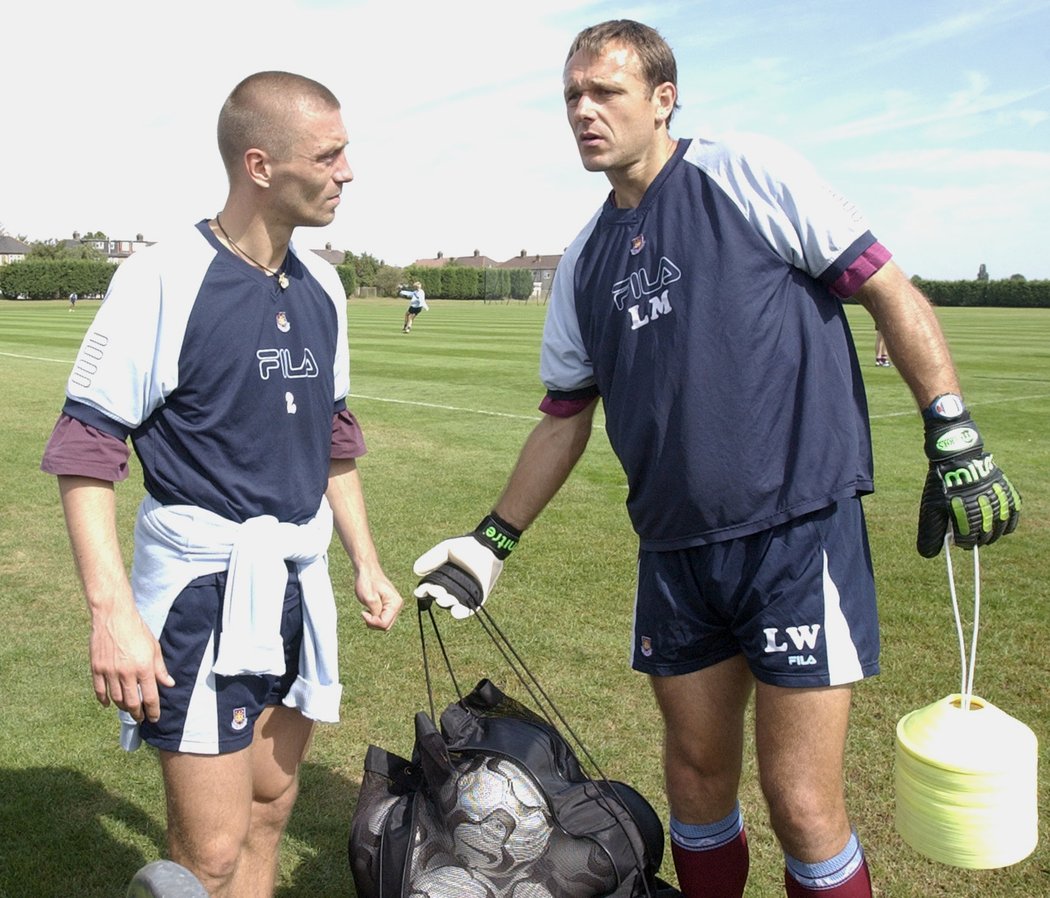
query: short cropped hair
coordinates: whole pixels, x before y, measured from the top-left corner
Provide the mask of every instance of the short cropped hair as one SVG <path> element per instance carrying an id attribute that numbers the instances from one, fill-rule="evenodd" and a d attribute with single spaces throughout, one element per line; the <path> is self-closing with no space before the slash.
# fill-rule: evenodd
<path id="1" fill-rule="evenodd" d="M 673 51 L 659 32 L 647 25 L 632 20 L 622 19 L 608 21 L 586 28 L 576 36 L 566 58 L 566 62 L 580 51 L 596 56 L 602 53 L 608 44 L 619 44 L 635 51 L 641 63 L 643 77 L 650 91 L 668 81 L 677 88 L 677 66 Z M 669 125 L 674 110 L 680 106 L 677 102 L 666 120 Z"/>
<path id="2" fill-rule="evenodd" d="M 263 149 L 277 160 L 287 159 L 299 135 L 292 126 L 293 114 L 304 107 L 340 108 L 340 103 L 331 91 L 320 83 L 301 75 L 279 71 L 263 71 L 246 77 L 233 90 L 224 103 L 219 115 L 217 133 L 220 154 L 228 173 L 232 174 L 249 148 Z"/>

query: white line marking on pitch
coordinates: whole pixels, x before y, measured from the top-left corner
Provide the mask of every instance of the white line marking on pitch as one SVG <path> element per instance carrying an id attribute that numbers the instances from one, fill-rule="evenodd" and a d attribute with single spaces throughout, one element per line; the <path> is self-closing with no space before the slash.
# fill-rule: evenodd
<path id="1" fill-rule="evenodd" d="M 478 409 L 467 408 L 410 400 L 369 396 L 361 394 L 350 393 L 349 398 L 359 399 L 370 401 L 409 405 L 446 411 L 452 411 L 531 421 L 539 421 L 538 417 Z"/>
<path id="2" fill-rule="evenodd" d="M 45 357 L 40 357 L 4 352 L 0 352 L 0 356 L 21 359 L 37 361 L 61 363 L 72 366 L 73 362 L 65 359 L 57 359 Z"/>
<path id="3" fill-rule="evenodd" d="M 539 421 L 539 417 L 479 409 L 475 409 L 432 403 L 351 393 L 348 397 L 370 401 L 409 405 L 445 411 L 451 411 L 530 421 Z M 1035 394 L 972 403 L 971 407 L 976 408 L 985 405 L 993 405 L 1050 398 L 1050 394 Z M 72 365 L 69 360 L 33 356 L 4 352 L 0 352 L 0 356 L 27 360 L 58 363 Z M 869 415 L 870 421 L 916 415 L 917 410 L 911 409 L 906 411 L 892 412 Z"/>

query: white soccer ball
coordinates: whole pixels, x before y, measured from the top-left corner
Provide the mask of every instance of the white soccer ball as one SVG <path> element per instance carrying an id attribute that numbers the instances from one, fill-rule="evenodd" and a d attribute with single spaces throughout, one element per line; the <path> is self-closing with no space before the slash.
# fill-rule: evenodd
<path id="1" fill-rule="evenodd" d="M 407 898 L 496 898 L 495 892 L 482 881 L 474 878 L 469 871 L 457 866 L 446 866 L 429 870 L 413 878 L 412 883 L 407 893 Z"/>
<path id="2" fill-rule="evenodd" d="M 539 883 L 526 881 L 527 882 L 515 883 L 511 888 L 509 898 L 556 898 L 552 894 L 546 887 Z"/>
<path id="3" fill-rule="evenodd" d="M 449 820 L 453 837 L 453 850 L 458 857 L 472 868 L 492 873 L 502 873 L 513 869 L 517 873 L 524 873 L 520 866 L 537 860 L 546 849 L 552 827 L 551 820 L 545 799 L 533 782 L 519 767 L 507 761 L 490 759 L 470 768 L 457 779 L 455 806 Z"/>

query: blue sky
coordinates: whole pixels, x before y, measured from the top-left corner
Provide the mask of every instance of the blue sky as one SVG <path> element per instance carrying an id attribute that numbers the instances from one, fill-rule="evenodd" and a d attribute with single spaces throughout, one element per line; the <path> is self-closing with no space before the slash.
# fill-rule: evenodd
<path id="1" fill-rule="evenodd" d="M 582 170 L 564 117 L 560 77 L 568 44 L 581 27 L 609 18 L 632 17 L 659 28 L 677 53 L 681 107 L 672 130 L 676 136 L 737 130 L 761 131 L 794 146 L 866 213 L 872 228 L 908 273 L 931 278 L 973 278 L 983 262 L 992 277 L 1050 278 L 1050 5 L 1046 0 L 835 2 L 828 0 L 626 3 L 532 0 L 528 3 L 264 0 L 243 4 L 190 0 L 177 4 L 115 3 L 103 6 L 63 1 L 20 5 L 4 35 L 5 98 L 0 141 L 0 224 L 8 233 L 40 239 L 99 229 L 114 237 L 161 239 L 172 229 L 214 214 L 225 198 L 226 184 L 214 141 L 215 115 L 233 84 L 255 70 L 277 68 L 301 72 L 326 83 L 342 100 L 355 181 L 347 187 L 335 224 L 299 233 L 299 245 L 366 251 L 399 266 L 421 257 L 483 254 L 500 261 L 519 253 L 560 253 L 607 194 L 605 178 Z"/>

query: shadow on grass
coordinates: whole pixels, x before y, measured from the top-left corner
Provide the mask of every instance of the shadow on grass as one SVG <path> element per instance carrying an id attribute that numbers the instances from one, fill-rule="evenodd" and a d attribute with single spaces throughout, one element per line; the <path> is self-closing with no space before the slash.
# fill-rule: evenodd
<path id="1" fill-rule="evenodd" d="M 348 842 L 350 822 L 359 794 L 359 783 L 321 764 L 306 762 L 301 766 L 299 795 L 285 836 L 299 844 L 300 858 L 291 876 L 291 882 L 280 884 L 276 890 L 276 898 L 316 898 L 323 896 L 352 898 L 356 895 L 348 861 Z"/>
<path id="2" fill-rule="evenodd" d="M 134 873 L 147 861 L 142 851 L 134 847 L 121 831 L 142 835 L 160 851 L 164 843 L 164 832 L 141 808 L 111 793 L 98 782 L 71 768 L 36 768 L 0 769 L 0 856 L 0 895 L 4 898 L 63 898 L 74 895 L 84 898 L 114 898 L 124 895 Z"/>
<path id="3" fill-rule="evenodd" d="M 114 794 L 98 782 L 71 768 L 0 769 L 0 878 L 0 898 L 122 898 L 134 874 L 147 863 L 165 855 L 164 828 L 138 806 Z M 353 897 L 355 893 L 347 857 L 349 828 L 359 789 L 358 784 L 320 765 L 305 763 L 301 770 L 301 791 L 288 828 L 288 836 L 297 841 L 300 857 L 289 882 L 277 888 L 279 898 Z"/>

